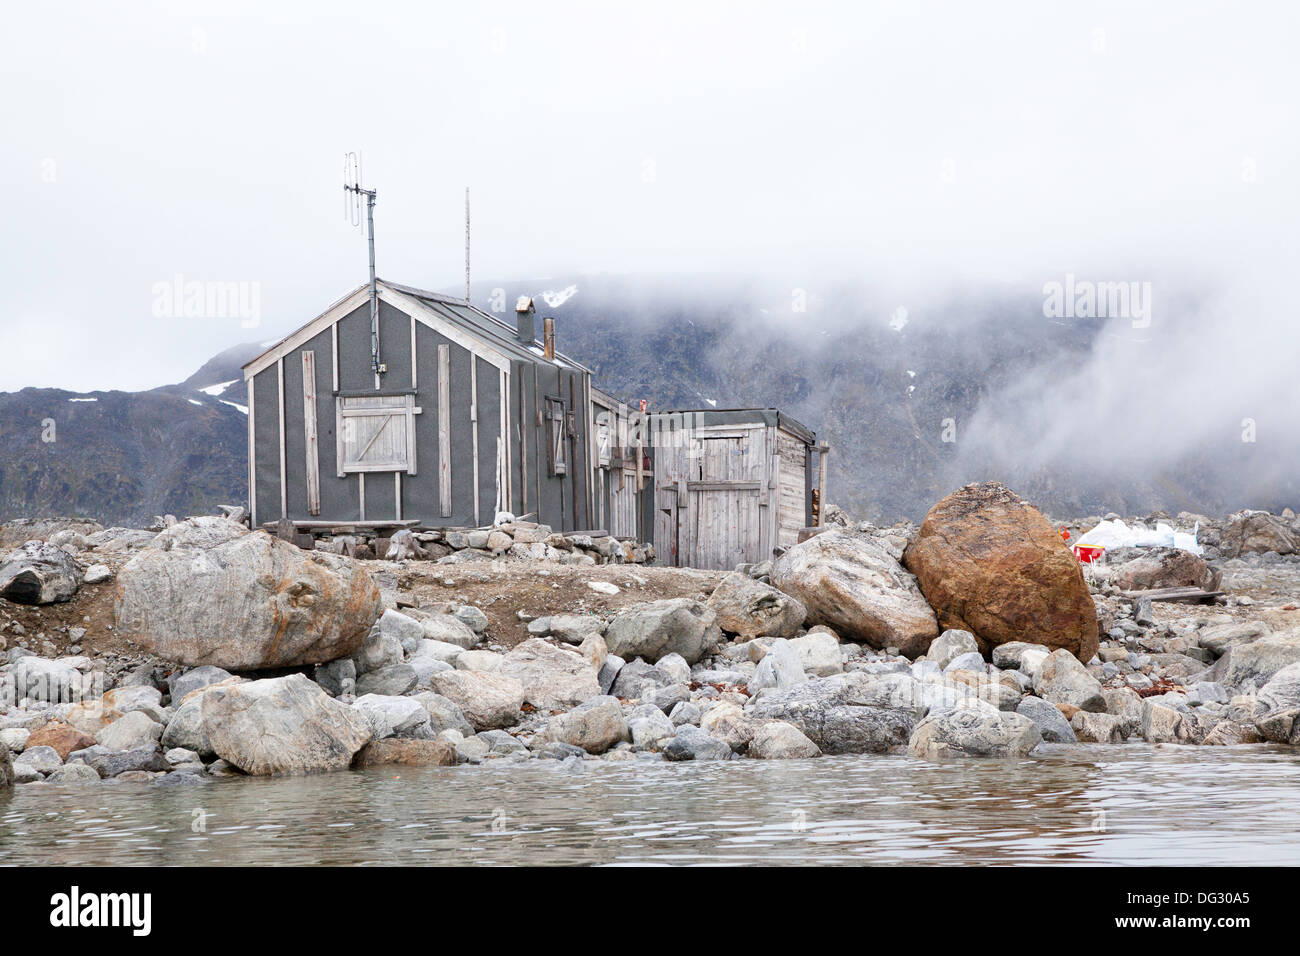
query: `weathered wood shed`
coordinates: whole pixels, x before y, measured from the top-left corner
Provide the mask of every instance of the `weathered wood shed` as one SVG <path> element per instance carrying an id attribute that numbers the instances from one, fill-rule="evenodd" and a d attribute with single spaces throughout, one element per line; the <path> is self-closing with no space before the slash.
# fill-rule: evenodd
<path id="1" fill-rule="evenodd" d="M 470 528 L 491 523 L 497 511 L 531 515 L 559 530 L 596 530 L 598 508 L 608 514 L 608 500 L 597 499 L 593 391 L 590 370 L 537 340 L 532 300 L 520 301 L 513 325 L 456 298 L 380 280 L 376 282 L 378 328 L 372 329 L 370 286 L 362 285 L 244 367 L 248 390 L 250 508 L 254 524 L 287 518 L 305 527 L 356 523 Z"/>
<path id="2" fill-rule="evenodd" d="M 815 505 L 826 472 L 820 467 L 828 448 L 817 444 L 815 434 L 797 421 L 773 408 L 743 409 L 703 409 L 654 412 L 648 418 L 653 447 L 653 541 L 659 563 L 708 569 L 731 569 L 742 563 L 757 563 L 771 558 L 774 548 L 795 545 L 800 529 L 816 523 Z"/>

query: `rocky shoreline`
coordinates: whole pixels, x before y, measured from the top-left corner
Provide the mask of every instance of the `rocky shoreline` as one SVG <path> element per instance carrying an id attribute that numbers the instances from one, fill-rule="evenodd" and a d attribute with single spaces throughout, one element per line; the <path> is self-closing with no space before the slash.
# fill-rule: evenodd
<path id="1" fill-rule="evenodd" d="M 299 547 L 225 517 L 196 517 L 153 530 L 107 529 L 74 520 L 11 522 L 0 531 L 0 641 L 0 790 L 16 783 L 202 785 L 227 776 L 293 774 L 397 764 L 449 766 L 483 761 L 809 759 L 825 754 L 906 753 L 917 759 L 1026 756 L 1042 744 L 1300 744 L 1300 526 L 1294 515 L 1244 511 L 1219 522 L 1203 516 L 1146 516 L 1199 525 L 1204 557 L 1168 548 L 1118 548 L 1094 565 L 1080 566 L 1051 522 L 1004 487 L 991 483 L 963 488 L 936 505 L 922 524 L 875 528 L 831 511 L 832 522 L 768 562 L 726 574 L 607 563 L 610 556 L 526 522 L 511 522 L 511 544 L 441 535 L 449 562 L 410 552 L 382 562 Z M 1228 592 L 1210 604 L 1175 604 L 1142 597 L 1144 589 L 1210 585 Z M 502 616 L 501 605 L 522 592 L 533 608 Z M 1065 523 L 1077 534 L 1096 518 Z M 652 560 L 643 549 L 625 560 Z"/>

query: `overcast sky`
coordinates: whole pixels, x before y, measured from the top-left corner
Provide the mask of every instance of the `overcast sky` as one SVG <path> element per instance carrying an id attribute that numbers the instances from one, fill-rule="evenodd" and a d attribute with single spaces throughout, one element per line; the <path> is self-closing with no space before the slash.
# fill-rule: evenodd
<path id="1" fill-rule="evenodd" d="M 345 150 L 363 151 L 367 184 L 377 187 L 379 275 L 436 289 L 463 283 L 463 189 L 473 190 L 474 276 L 518 279 L 588 273 L 778 273 L 805 287 L 844 276 L 1027 283 L 1032 288 L 1068 272 L 1135 281 L 1176 269 L 1213 282 L 1249 284 L 1272 329 L 1294 329 L 1294 301 L 1285 286 L 1297 260 L 1297 17 L 1294 4 L 896 4 L 316 3 L 11 4 L 0 40 L 0 203 L 0 387 L 136 388 L 182 380 L 221 347 L 284 333 L 366 279 L 364 236 L 344 222 L 340 171 Z M 260 325 L 159 306 L 159 285 L 182 282 L 239 282 L 256 291 Z"/>

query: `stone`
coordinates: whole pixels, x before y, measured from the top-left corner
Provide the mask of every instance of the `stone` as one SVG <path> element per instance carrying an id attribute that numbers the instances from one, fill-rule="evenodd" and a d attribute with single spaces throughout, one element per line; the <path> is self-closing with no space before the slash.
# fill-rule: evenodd
<path id="1" fill-rule="evenodd" d="M 1033 689 L 1037 695 L 1054 704 L 1068 704 L 1090 712 L 1101 713 L 1106 712 L 1106 703 L 1100 683 L 1068 649 L 1061 648 L 1052 652 L 1038 669 L 1033 681 Z"/>
<path id="2" fill-rule="evenodd" d="M 1210 746 L 1232 746 L 1265 742 L 1255 725 L 1225 719 L 1217 722 L 1201 743 Z"/>
<path id="3" fill-rule="evenodd" d="M 1276 674 L 1284 668 L 1300 661 L 1300 628 L 1261 637 L 1249 642 L 1231 645 L 1209 670 L 1200 679 L 1215 681 L 1233 688 L 1257 689 L 1265 685 Z"/>
<path id="4" fill-rule="evenodd" d="M 1148 743 L 1193 743 L 1195 735 L 1195 723 L 1189 719 L 1190 715 L 1170 704 L 1166 699 L 1175 695 L 1164 695 L 1145 699 L 1141 727 L 1142 736 Z"/>
<path id="5" fill-rule="evenodd" d="M 907 742 L 914 726 L 927 707 L 915 696 L 920 685 L 909 676 L 890 675 L 880 678 L 860 672 L 850 672 L 816 681 L 803 683 L 785 691 L 764 691 L 754 704 L 751 715 L 757 718 L 783 720 L 795 726 L 819 747 L 823 753 L 880 753 Z"/>
<path id="6" fill-rule="evenodd" d="M 103 706 L 118 710 L 124 714 L 132 712 L 142 712 L 160 724 L 165 723 L 166 719 L 162 712 L 161 704 L 162 692 L 155 687 L 148 685 L 126 685 L 106 692 L 102 698 Z"/>
<path id="7" fill-rule="evenodd" d="M 84 576 L 83 583 L 90 585 L 99 584 L 113 579 L 114 574 L 108 566 L 101 564 L 94 564 L 87 568 Z"/>
<path id="8" fill-rule="evenodd" d="M 247 774 L 258 775 L 285 775 L 347 768 L 358 750 L 372 739 L 370 724 L 359 712 L 329 697 L 321 688 L 300 674 L 241 683 L 213 685 L 202 692 L 202 719 L 215 753 Z"/>
<path id="9" fill-rule="evenodd" d="M 75 751 L 85 749 L 95 744 L 95 738 L 68 724 L 58 721 L 51 721 L 30 734 L 25 741 L 25 746 L 46 746 L 55 750 L 62 761 L 66 761 L 69 755 Z"/>
<path id="10" fill-rule="evenodd" d="M 675 735 L 662 749 L 666 760 L 675 761 L 700 760 L 700 761 L 725 760 L 731 757 L 732 749 L 727 743 L 712 736 L 698 727 L 687 724 L 678 727 Z"/>
<path id="11" fill-rule="evenodd" d="M 826 677 L 843 672 L 843 660 L 839 641 L 833 633 L 824 630 L 810 632 L 803 636 L 789 639 L 789 646 L 797 653 L 803 672 L 813 677 Z"/>
<path id="12" fill-rule="evenodd" d="M 5 749 L 12 753 L 22 752 L 33 732 L 23 727 L 7 727 L 0 730 L 0 749 Z M 54 746 L 48 739 L 40 742 L 46 745 Z M 65 760 L 67 754 L 61 754 Z M 89 740 L 93 744 L 93 737 Z"/>
<path id="13" fill-rule="evenodd" d="M 77 763 L 58 768 L 46 778 L 48 783 L 60 785 L 83 785 L 99 782 L 101 778 L 98 772 L 85 764 Z"/>
<path id="14" fill-rule="evenodd" d="M 488 617 L 480 608 L 470 605 L 457 605 L 451 610 L 452 615 L 466 625 L 477 635 L 481 635 L 487 630 L 489 623 Z"/>
<path id="15" fill-rule="evenodd" d="M 1262 621 L 1247 622 L 1209 626 L 1201 630 L 1196 637 L 1199 646 L 1217 656 L 1222 656 L 1230 646 L 1247 643 L 1270 633 L 1269 627 Z"/>
<path id="16" fill-rule="evenodd" d="M 73 703 L 82 700 L 87 694 L 88 687 L 86 677 L 74 666 L 61 660 L 51 660 L 33 655 L 27 655 L 19 658 L 11 664 L 9 675 L 16 700 L 26 700 L 48 703 Z"/>
<path id="17" fill-rule="evenodd" d="M 361 646 L 351 657 L 354 665 L 357 678 L 367 673 L 403 662 L 404 652 L 399 639 L 393 634 L 376 627 L 371 628 L 363 640 Z"/>
<path id="18" fill-rule="evenodd" d="M 1045 645 L 1016 641 L 1012 641 L 993 647 L 992 660 L 995 666 L 1006 669 L 1018 669 L 1028 673 L 1034 671 L 1053 650 Z M 1026 663 L 1026 655 L 1029 655 L 1028 667 Z"/>
<path id="19" fill-rule="evenodd" d="M 175 671 L 167 680 L 171 698 L 174 704 L 182 700 L 193 691 L 231 679 L 232 675 L 224 669 L 211 665 L 203 665 L 198 667 Z"/>
<path id="20" fill-rule="evenodd" d="M 1070 721 L 1070 727 L 1079 742 L 1106 743 L 1122 743 L 1125 738 L 1125 718 L 1110 714 L 1094 713 L 1080 710 L 1075 712 Z"/>
<path id="21" fill-rule="evenodd" d="M 1029 718 L 1020 714 L 962 707 L 925 717 L 917 724 L 909 741 L 909 750 L 916 756 L 928 759 L 938 759 L 956 756 L 979 756 L 1022 757 L 1028 755 L 1042 740 L 1038 726 Z"/>
<path id="22" fill-rule="evenodd" d="M 543 619 L 546 623 L 544 632 L 566 643 L 579 644 L 591 634 L 604 635 L 607 626 L 604 620 L 594 615 L 574 614 L 557 614 Z"/>
<path id="23" fill-rule="evenodd" d="M 1254 725 L 1259 735 L 1265 740 L 1278 743 L 1288 743 L 1300 745 L 1300 708 L 1270 711 L 1257 717 Z"/>
<path id="24" fill-rule="evenodd" d="M 0 741 L 0 793 L 9 790 L 13 787 L 15 780 L 15 775 L 10 752 L 8 748 L 4 743 Z"/>
<path id="25" fill-rule="evenodd" d="M 760 724 L 747 716 L 741 706 L 735 703 L 724 701 L 718 701 L 713 703 L 704 710 L 699 726 L 708 734 L 727 743 L 732 750 L 738 753 L 744 753 Z"/>
<path id="26" fill-rule="evenodd" d="M 113 778 L 125 773 L 141 771 L 150 772 L 161 772 L 168 769 L 166 762 L 156 747 L 147 745 L 126 750 L 113 750 L 102 745 L 97 745 L 74 753 L 69 758 L 69 763 L 81 763 L 90 767 L 102 778 Z"/>
<path id="27" fill-rule="evenodd" d="M 498 671 L 504 659 L 504 655 L 488 650 L 470 650 L 462 652 L 457 658 L 454 665 L 456 669 L 474 671 L 485 673 Z"/>
<path id="28" fill-rule="evenodd" d="M 401 696 L 416 686 L 418 679 L 416 671 L 411 665 L 404 663 L 395 663 L 367 672 L 356 679 L 355 692 L 360 695 Z"/>
<path id="29" fill-rule="evenodd" d="M 471 627 L 458 617 L 452 614 L 440 614 L 422 618 L 421 623 L 425 639 L 454 645 L 466 650 L 473 648 L 481 641 L 480 637 Z"/>
<path id="30" fill-rule="evenodd" d="M 957 671 L 968 671 L 983 674 L 988 670 L 983 657 L 979 651 L 971 651 L 952 657 L 944 668 L 945 674 Z"/>
<path id="31" fill-rule="evenodd" d="M 1036 508 L 996 481 L 968 485 L 934 505 L 904 553 L 903 563 L 913 573 L 943 628 L 960 628 L 974 634 L 982 652 L 1012 640 L 1066 649 L 1083 663 L 1093 659 L 1099 647 L 1098 615 L 1080 565 L 1058 533 Z"/>
<path id="32" fill-rule="evenodd" d="M 419 739 L 391 737 L 372 741 L 359 750 L 353 762 L 354 768 L 363 769 L 368 767 L 396 765 L 407 766 L 453 766 L 458 762 L 455 748 L 444 739 Z"/>
<path id="33" fill-rule="evenodd" d="M 378 695 L 372 693 L 359 696 L 352 706 L 362 715 L 371 728 L 373 741 L 393 737 L 432 739 L 437 735 L 431 728 L 429 711 L 420 702 L 411 697 Z"/>
<path id="34" fill-rule="evenodd" d="M 1272 676 L 1258 691 L 1258 697 L 1261 703 L 1270 710 L 1284 710 L 1300 707 L 1300 661 L 1286 666 L 1275 672 Z M 1222 692 L 1222 685 L 1211 685 L 1219 687 Z M 1226 691 L 1222 699 L 1226 701 Z"/>
<path id="35" fill-rule="evenodd" d="M 381 633 L 395 638 L 404 653 L 412 653 L 426 636 L 424 627 L 421 622 L 390 608 L 385 610 L 375 624 Z"/>
<path id="36" fill-rule="evenodd" d="M 1070 724 L 1056 706 L 1039 697 L 1027 696 L 1020 701 L 1014 712 L 1031 719 L 1037 727 L 1044 741 L 1051 743 L 1076 743 L 1076 735 Z"/>
<path id="37" fill-rule="evenodd" d="M 751 691 L 767 688 L 787 689 L 807 680 L 798 653 L 785 638 L 778 638 L 772 642 L 748 684 Z"/>
<path id="38" fill-rule="evenodd" d="M 716 647 L 722 635 L 712 610 L 700 602 L 687 598 L 676 598 L 656 601 L 625 608 L 614 617 L 604 636 L 609 653 L 625 658 L 640 657 L 652 662 L 670 653 L 680 654 L 689 664 L 694 664 Z"/>
<path id="39" fill-rule="evenodd" d="M 746 574 L 733 572 L 723 579 L 714 590 L 707 603 L 714 612 L 719 626 L 725 631 L 746 640 L 761 636 L 789 638 L 795 636 L 804 622 L 807 612 L 802 602 L 774 587 L 755 580 Z"/>
<path id="40" fill-rule="evenodd" d="M 598 674 L 605 664 L 609 657 L 607 645 L 600 634 L 593 633 L 587 635 L 578 646 L 578 652 Z"/>
<path id="41" fill-rule="evenodd" d="M 168 749 L 178 747 L 195 751 L 206 761 L 216 757 L 204 722 L 202 706 L 204 696 L 214 688 L 234 685 L 243 682 L 238 678 L 232 678 L 226 681 L 190 692 L 175 708 L 171 718 L 167 724 L 160 740 L 161 746 Z"/>
<path id="42" fill-rule="evenodd" d="M 1221 532 L 1219 550 L 1226 557 L 1237 557 L 1243 554 L 1273 552 L 1280 554 L 1292 554 L 1300 550 L 1300 535 L 1281 518 L 1264 511 L 1244 510 L 1231 515 Z"/>
<path id="43" fill-rule="evenodd" d="M 120 712 L 103 707 L 101 701 L 97 700 L 86 703 L 74 704 L 62 713 L 62 721 L 82 732 L 92 736 L 109 724 L 123 716 Z"/>
<path id="44" fill-rule="evenodd" d="M 411 656 L 412 659 L 425 657 L 434 659 L 449 665 L 454 666 L 461 655 L 467 651 L 464 647 L 447 642 L 425 639 Z"/>
<path id="45" fill-rule="evenodd" d="M 335 697 L 356 692 L 356 666 L 353 658 L 343 658 L 324 664 L 317 664 L 312 677 L 330 696 Z"/>
<path id="46" fill-rule="evenodd" d="M 808 623 L 827 625 L 843 637 L 879 648 L 896 647 L 910 658 L 923 654 L 939 632 L 938 624 L 914 577 L 905 570 L 877 538 L 833 528 L 789 548 L 772 563 L 771 583 L 806 606 Z"/>
<path id="47" fill-rule="evenodd" d="M 419 702 L 429 715 L 430 730 L 436 735 L 447 729 L 456 730 L 466 737 L 474 735 L 474 730 L 457 704 L 445 697 L 431 691 L 414 695 L 411 699 Z"/>
<path id="48" fill-rule="evenodd" d="M 1186 550 L 1170 547 L 1144 549 L 1141 556 L 1114 567 L 1110 572 L 1109 582 L 1124 590 L 1135 591 L 1177 587 L 1195 587 L 1207 590 L 1217 590 L 1222 574 L 1214 570 L 1200 557 Z"/>
<path id="49" fill-rule="evenodd" d="M 941 669 L 946 669 L 951 661 L 963 655 L 972 653 L 979 654 L 979 647 L 972 633 L 960 629 L 948 629 L 939 635 L 931 644 L 925 655 L 925 659 L 936 662 Z"/>
<path id="50" fill-rule="evenodd" d="M 143 747 L 156 747 L 165 728 L 142 711 L 133 711 L 124 715 L 101 730 L 95 736 L 96 742 L 110 750 L 119 751 L 132 750 Z"/>
<path id="51" fill-rule="evenodd" d="M 598 670 L 597 679 L 603 694 L 612 694 L 618 677 L 626 663 L 623 658 L 607 653 L 604 664 Z"/>
<path id="52" fill-rule="evenodd" d="M 817 745 L 792 724 L 778 720 L 770 720 L 760 724 L 748 746 L 747 752 L 750 757 L 761 759 L 803 759 L 821 756 L 821 752 Z"/>
<path id="53" fill-rule="evenodd" d="M 639 749 L 657 749 L 676 733 L 676 724 L 657 707 L 652 704 L 638 706 L 626 719 L 632 745 Z"/>
<path id="54" fill-rule="evenodd" d="M 63 759 L 51 746 L 29 746 L 13 760 L 14 766 L 26 768 L 42 775 L 52 773 L 65 763 Z"/>
<path id="55" fill-rule="evenodd" d="M 476 731 L 509 727 L 519 723 L 522 716 L 521 709 L 524 702 L 524 686 L 519 680 L 502 674 L 462 670 L 435 673 L 430 680 L 432 690 L 456 704 Z"/>
<path id="56" fill-rule="evenodd" d="M 537 638 L 532 638 L 518 645 L 507 654 L 498 666 L 499 673 L 519 680 L 524 686 L 524 700 L 541 710 L 567 709 L 601 695 L 597 672 L 583 656 L 571 650 L 561 648 Z"/>
<path id="57" fill-rule="evenodd" d="M 74 597 L 82 582 L 82 574 L 72 555 L 57 545 L 32 539 L 6 555 L 0 562 L 0 597 L 16 604 L 35 605 L 66 602 Z"/>
<path id="58" fill-rule="evenodd" d="M 358 562 L 321 551 L 306 551 L 261 531 L 253 532 L 223 518 L 194 518 L 170 527 L 128 562 L 119 573 L 115 617 L 118 630 L 148 652 L 169 661 L 194 666 L 209 664 L 229 670 L 252 670 L 322 663 L 357 652 L 382 608 L 378 586 Z M 213 525 L 197 525 L 208 520 L 228 526 L 212 533 Z"/>
<path id="59" fill-rule="evenodd" d="M 551 717 L 543 728 L 534 739 L 534 743 L 560 742 L 581 748 L 588 753 L 597 754 L 603 753 L 616 743 L 630 738 L 628 726 L 617 698 L 605 696 L 592 699 L 565 713 Z"/>

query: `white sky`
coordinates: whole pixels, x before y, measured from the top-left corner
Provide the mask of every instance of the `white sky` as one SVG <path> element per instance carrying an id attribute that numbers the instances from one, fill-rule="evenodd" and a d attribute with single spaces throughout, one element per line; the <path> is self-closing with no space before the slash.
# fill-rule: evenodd
<path id="1" fill-rule="evenodd" d="M 547 3 L 74 3 L 9 5 L 0 42 L 0 203 L 0 387 L 142 388 L 179 380 L 224 346 L 283 333 L 365 279 L 364 237 L 343 222 L 340 171 L 344 151 L 363 150 L 367 183 L 378 187 L 379 275 L 436 288 L 463 282 L 463 188 L 473 189 L 475 277 L 513 279 L 584 272 L 784 274 L 805 288 L 837 276 L 962 278 L 1037 285 L 1068 272 L 1140 280 L 1167 268 L 1254 287 L 1261 308 L 1294 333 L 1294 306 L 1285 287 L 1297 250 L 1297 5 L 1280 3 L 575 4 Z M 261 329 L 241 328 L 238 318 L 154 316 L 154 285 L 184 279 L 259 284 Z"/>

